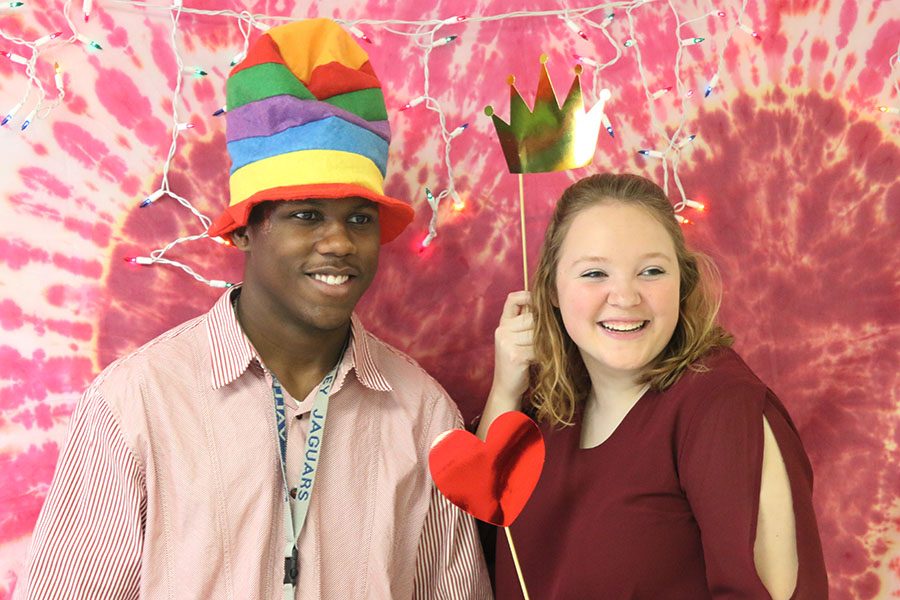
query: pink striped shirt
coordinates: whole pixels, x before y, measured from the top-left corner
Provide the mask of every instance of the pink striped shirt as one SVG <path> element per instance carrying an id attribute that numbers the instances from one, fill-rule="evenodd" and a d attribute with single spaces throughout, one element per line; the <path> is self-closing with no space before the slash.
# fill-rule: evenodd
<path id="1" fill-rule="evenodd" d="M 228 290 L 208 313 L 169 331 L 103 371 L 84 394 L 74 414 L 54 479 L 34 532 L 22 598 L 247 598 L 282 598 L 283 558 L 282 482 L 270 376 L 236 320 Z M 462 425 L 458 410 L 441 387 L 410 359 L 366 332 L 354 315 L 352 322 L 352 341 L 339 368 L 330 403 L 327 429 L 309 516 L 298 541 L 300 568 L 296 597 L 305 599 L 404 598 L 491 598 L 491 592 L 473 520 L 436 492 L 426 467 L 429 445 L 442 431 Z M 287 396 L 289 484 L 297 484 L 314 391 L 301 402 Z"/>

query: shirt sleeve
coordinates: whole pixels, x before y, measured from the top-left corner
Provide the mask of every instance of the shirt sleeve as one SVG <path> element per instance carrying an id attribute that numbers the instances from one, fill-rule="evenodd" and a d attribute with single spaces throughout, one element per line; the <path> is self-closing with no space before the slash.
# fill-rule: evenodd
<path id="1" fill-rule="evenodd" d="M 73 416 L 64 450 L 61 454 L 52 485 L 36 525 L 27 562 L 27 583 L 22 598 L 49 599 L 59 598 L 72 599 L 102 598 L 111 599 L 135 599 L 139 598 L 140 572 L 146 510 L 146 495 L 144 475 L 137 458 L 126 442 L 118 422 L 97 388 L 92 386 L 82 398 Z"/>
<path id="2" fill-rule="evenodd" d="M 445 498 L 436 487 L 432 485 L 430 505 L 425 521 L 417 553 L 413 600 L 438 599 L 442 600 L 489 599 L 493 598 L 481 547 L 473 518 L 458 508 Z"/>
<path id="3" fill-rule="evenodd" d="M 429 505 L 417 550 L 413 600 L 491 600 L 493 596 L 478 532 L 473 518 L 450 502 L 432 482 Z M 446 406 L 434 419 L 437 434 L 451 428 L 462 428 L 463 422 L 459 411 L 446 394 L 442 393 L 440 402 Z"/>
<path id="4" fill-rule="evenodd" d="M 764 438 L 762 417 L 779 418 L 777 414 L 765 410 L 767 392 L 763 386 L 738 381 L 724 384 L 699 399 L 679 452 L 678 463 L 680 481 L 700 530 L 708 584 L 711 595 L 715 600 L 756 598 L 765 599 L 771 598 L 758 575 L 754 560 L 754 547 L 758 516 Z M 786 462 L 796 459 L 779 439 L 779 447 Z M 806 489 L 805 495 L 811 497 L 811 489 Z M 802 486 L 793 486 L 796 494 Z"/>

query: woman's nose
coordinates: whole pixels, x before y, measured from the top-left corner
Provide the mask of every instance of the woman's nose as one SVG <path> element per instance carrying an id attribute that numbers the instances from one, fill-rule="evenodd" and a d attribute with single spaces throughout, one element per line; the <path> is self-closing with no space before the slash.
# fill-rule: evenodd
<path id="1" fill-rule="evenodd" d="M 607 301 L 611 306 L 625 307 L 629 307 L 637 305 L 641 303 L 641 297 L 636 285 L 632 280 L 619 280 L 613 282 L 608 297 Z"/>

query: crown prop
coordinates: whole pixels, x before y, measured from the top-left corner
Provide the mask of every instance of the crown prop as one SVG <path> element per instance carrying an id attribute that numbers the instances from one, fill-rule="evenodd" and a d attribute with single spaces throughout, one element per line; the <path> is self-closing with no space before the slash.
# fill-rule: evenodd
<path id="1" fill-rule="evenodd" d="M 586 114 L 580 80 L 582 66 L 576 64 L 574 80 L 562 106 L 560 107 L 546 68 L 548 58 L 546 54 L 540 57 L 541 71 L 533 110 L 528 107 L 515 86 L 515 77 L 511 75 L 508 80 L 510 87 L 510 122 L 506 123 L 495 114 L 491 106 L 485 107 L 485 114 L 492 118 L 510 173 L 532 173 L 558 171 L 585 166 L 592 161 L 602 121 L 604 104 L 611 95 L 607 89 L 602 90 L 599 102 Z"/>

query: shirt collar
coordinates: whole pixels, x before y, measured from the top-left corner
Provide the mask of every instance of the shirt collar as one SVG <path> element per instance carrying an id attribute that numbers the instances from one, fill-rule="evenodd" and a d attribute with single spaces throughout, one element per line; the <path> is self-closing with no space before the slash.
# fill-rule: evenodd
<path id="1" fill-rule="evenodd" d="M 351 317 L 351 344 L 356 376 L 363 385 L 375 391 L 392 392 L 392 388 L 379 369 L 371 351 L 370 336 L 363 326 L 357 315 L 353 313 Z"/>
<path id="2" fill-rule="evenodd" d="M 210 352 L 212 388 L 218 389 L 231 383 L 244 373 L 253 360 L 259 360 L 258 354 L 239 324 L 233 304 L 234 295 L 239 293 L 240 286 L 235 286 L 224 293 L 208 313 L 207 329 Z M 348 370 L 352 368 L 361 384 L 372 390 L 388 392 L 393 391 L 390 385 L 381 373 L 371 352 L 369 335 L 355 313 L 351 317 L 351 344 L 343 359 Z"/>

